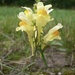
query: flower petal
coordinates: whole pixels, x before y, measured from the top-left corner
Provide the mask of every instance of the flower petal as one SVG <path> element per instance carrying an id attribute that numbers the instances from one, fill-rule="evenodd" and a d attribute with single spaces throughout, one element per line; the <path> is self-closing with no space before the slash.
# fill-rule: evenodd
<path id="1" fill-rule="evenodd" d="M 51 29 L 50 29 L 48 33 L 51 34 L 60 29 L 64 26 L 61 25 L 61 23 L 58 23 L 56 26 Z"/>
<path id="2" fill-rule="evenodd" d="M 21 27 L 17 27 L 16 30 L 17 31 L 21 30 L 22 31 L 26 31 L 26 30 L 25 26 L 19 26 Z"/>
<path id="3" fill-rule="evenodd" d="M 47 15 L 48 14 L 54 10 L 52 9 L 51 9 L 47 11 Z"/>
<path id="4" fill-rule="evenodd" d="M 38 2 L 37 7 L 37 11 L 38 11 L 44 8 L 44 4 L 42 2 Z"/>
<path id="5" fill-rule="evenodd" d="M 25 20 L 26 16 L 25 16 L 24 12 L 20 12 L 18 16 L 19 19 L 21 20 Z"/>
<path id="6" fill-rule="evenodd" d="M 28 7 L 21 7 L 24 8 L 30 12 L 33 13 L 32 9 Z"/>
<path id="7" fill-rule="evenodd" d="M 50 3 L 49 5 L 45 5 L 45 10 L 48 11 L 52 6 Z"/>

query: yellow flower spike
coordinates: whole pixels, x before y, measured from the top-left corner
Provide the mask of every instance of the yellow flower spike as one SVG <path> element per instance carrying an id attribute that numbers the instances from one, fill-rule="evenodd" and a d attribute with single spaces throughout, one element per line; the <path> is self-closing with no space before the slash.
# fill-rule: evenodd
<path id="1" fill-rule="evenodd" d="M 45 36 L 43 34 L 44 30 L 43 32 L 43 27 L 45 27 L 45 26 L 48 22 L 53 20 L 53 17 L 51 20 L 51 15 L 50 17 L 49 13 L 54 10 L 50 8 L 53 6 L 51 4 L 47 5 L 44 5 L 43 2 L 38 2 L 38 3 L 34 5 L 34 9 L 32 10 L 31 8 L 27 7 L 21 7 L 25 9 L 25 11 L 24 12 L 20 12 L 18 16 L 19 19 L 21 20 L 19 24 L 19 27 L 16 28 L 16 31 L 20 31 L 18 30 L 25 31 L 27 33 L 28 37 L 28 39 L 30 43 L 32 50 L 32 56 L 36 56 L 36 52 L 39 51 L 46 66 L 47 68 L 47 64 L 42 50 L 43 50 L 43 49 L 48 42 L 49 41 L 53 41 L 55 39 L 59 39 L 60 40 L 61 39 L 60 34 L 58 30 L 62 28 L 63 26 L 59 23 L 57 24 L 59 25 L 57 25 L 51 29 L 49 31 Z"/>

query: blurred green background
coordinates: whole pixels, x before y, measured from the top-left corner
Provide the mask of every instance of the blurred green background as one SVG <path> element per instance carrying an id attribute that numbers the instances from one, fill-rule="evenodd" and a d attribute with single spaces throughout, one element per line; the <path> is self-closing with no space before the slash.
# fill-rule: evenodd
<path id="1" fill-rule="evenodd" d="M 44 4 L 48 4 L 50 3 L 54 6 L 52 7 L 63 8 L 75 8 L 75 0 L 40 0 L 46 3 Z M 10 5 L 15 6 L 13 5 L 18 6 L 27 6 L 25 5 L 29 6 L 33 5 L 35 2 L 35 0 L 0 0 L 0 4 L 1 6 L 5 5 L 9 6 Z"/>

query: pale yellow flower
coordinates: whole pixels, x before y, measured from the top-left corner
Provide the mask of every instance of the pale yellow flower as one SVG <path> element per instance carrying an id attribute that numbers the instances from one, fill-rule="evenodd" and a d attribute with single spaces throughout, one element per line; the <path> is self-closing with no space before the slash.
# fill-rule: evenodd
<path id="1" fill-rule="evenodd" d="M 51 29 L 49 31 L 44 37 L 43 39 L 43 43 L 45 43 L 45 44 L 49 41 L 53 41 L 55 39 L 59 39 L 60 40 L 61 39 L 60 34 L 58 30 L 62 28 L 63 27 L 59 22 L 58 25 L 57 25 Z"/>
<path id="2" fill-rule="evenodd" d="M 53 9 L 49 9 L 53 6 L 51 4 L 47 5 L 44 5 L 43 2 L 38 2 L 37 6 L 37 10 L 38 14 L 39 12 L 44 14 L 45 15 L 49 14 Z"/>
<path id="3" fill-rule="evenodd" d="M 27 13 L 27 14 L 23 12 L 20 12 L 18 16 L 18 18 L 22 21 L 19 23 L 19 27 L 16 28 L 16 31 L 23 30 L 21 31 L 26 31 L 26 32 L 33 29 L 32 23 L 33 25 L 32 19 L 31 21 L 29 16 L 26 15 L 30 15 L 30 12 Z M 27 11 L 27 10 L 26 9 L 26 11 Z M 31 15 L 32 15 L 32 14 L 31 13 Z"/>
<path id="4" fill-rule="evenodd" d="M 25 12 L 20 12 L 18 16 L 19 19 L 21 20 L 19 24 L 19 27 L 16 28 L 16 31 L 20 31 L 18 30 L 25 31 L 27 33 L 28 37 L 29 40 L 32 48 L 32 56 L 33 54 L 33 38 L 34 32 L 33 19 L 33 13 L 32 15 L 31 11 L 28 11 L 30 10 L 26 8 Z"/>
<path id="5" fill-rule="evenodd" d="M 46 23 L 45 24 L 41 24 L 41 26 L 45 26 L 48 21 L 49 23 L 50 19 L 50 15 L 48 14 L 54 9 L 49 9 L 53 6 L 49 4 L 50 5 L 47 5 L 43 6 L 45 5 L 41 2 L 38 2 L 36 6 L 37 8 L 37 15 L 38 17 L 37 18 L 41 19 L 39 18 L 43 17 L 42 21 L 38 20 L 41 22 L 44 22 L 45 20 Z M 44 18 L 44 21 L 43 20 Z"/>
<path id="6" fill-rule="evenodd" d="M 43 28 L 48 22 L 52 20 L 50 17 L 49 13 L 54 9 L 49 9 L 53 6 L 51 5 L 47 5 L 43 6 L 45 5 L 41 2 L 38 2 L 36 5 L 37 10 L 36 11 L 36 19 L 35 17 L 36 21 L 36 25 L 38 29 L 38 39 L 40 42 L 41 33 L 43 32 Z"/>

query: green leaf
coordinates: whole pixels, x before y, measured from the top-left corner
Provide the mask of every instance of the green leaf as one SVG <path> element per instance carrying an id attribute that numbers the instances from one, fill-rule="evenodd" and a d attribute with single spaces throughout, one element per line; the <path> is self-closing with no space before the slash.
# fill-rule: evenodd
<path id="1" fill-rule="evenodd" d="M 45 57 L 43 53 L 43 50 L 40 49 L 39 52 L 40 50 L 41 55 L 45 65 L 47 66 L 45 67 L 48 67 Z"/>

